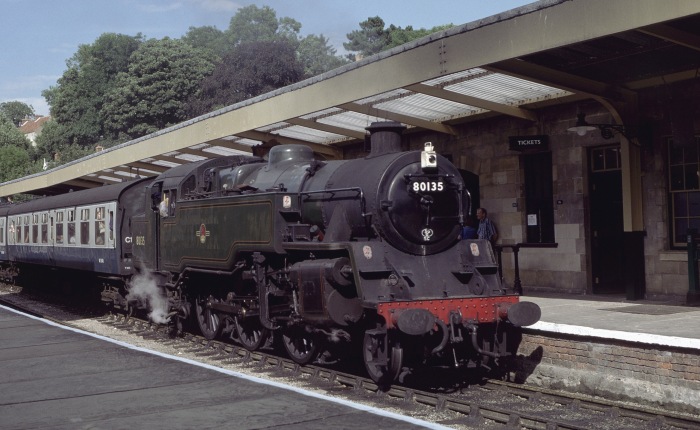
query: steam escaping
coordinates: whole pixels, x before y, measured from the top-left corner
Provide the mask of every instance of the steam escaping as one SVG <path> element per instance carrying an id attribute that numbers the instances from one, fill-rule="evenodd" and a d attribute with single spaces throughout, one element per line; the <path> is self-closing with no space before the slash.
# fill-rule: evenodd
<path id="1" fill-rule="evenodd" d="M 150 310 L 148 316 L 150 320 L 158 324 L 164 324 L 169 322 L 168 311 L 168 300 L 157 285 L 156 281 L 148 274 L 140 274 L 132 277 L 129 286 L 129 291 L 126 297 L 127 301 L 138 301 L 140 305 Z"/>

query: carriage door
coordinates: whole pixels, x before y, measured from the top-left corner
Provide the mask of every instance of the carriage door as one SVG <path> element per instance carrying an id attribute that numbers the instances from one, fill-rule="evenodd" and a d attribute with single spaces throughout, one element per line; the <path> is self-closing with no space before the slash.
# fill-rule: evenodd
<path id="1" fill-rule="evenodd" d="M 591 148 L 589 152 L 590 168 L 589 176 L 590 214 L 590 231 L 592 278 L 592 287 L 593 293 L 623 293 L 625 289 L 624 277 L 622 272 L 623 264 L 623 230 L 622 183 L 620 146 L 608 146 L 607 147 Z"/>
<path id="2" fill-rule="evenodd" d="M 137 224 L 133 225 L 131 231 L 134 236 L 134 256 L 139 254 L 138 248 L 143 247 L 143 265 L 158 271 L 160 259 L 159 253 L 160 233 L 160 205 L 162 201 L 162 182 L 154 182 L 150 188 L 150 210 L 146 209 L 145 213 L 146 225 L 145 231 L 141 230 Z"/>

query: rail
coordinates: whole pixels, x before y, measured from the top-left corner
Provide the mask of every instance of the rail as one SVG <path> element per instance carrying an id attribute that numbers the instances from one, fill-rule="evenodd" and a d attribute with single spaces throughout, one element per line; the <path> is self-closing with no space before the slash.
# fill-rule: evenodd
<path id="1" fill-rule="evenodd" d="M 521 281 L 519 273 L 519 265 L 518 256 L 521 248 L 557 248 L 559 243 L 519 243 L 515 244 L 511 244 L 493 245 L 497 255 L 499 277 L 503 280 L 502 265 L 502 253 L 504 249 L 509 248 L 512 250 L 514 261 L 514 281 L 513 285 L 514 291 L 521 296 L 523 293 Z"/>

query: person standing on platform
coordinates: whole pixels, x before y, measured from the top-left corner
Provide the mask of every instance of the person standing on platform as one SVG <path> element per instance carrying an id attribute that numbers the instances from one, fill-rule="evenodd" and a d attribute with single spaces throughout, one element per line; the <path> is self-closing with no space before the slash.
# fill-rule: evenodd
<path id="1" fill-rule="evenodd" d="M 478 238 L 487 240 L 493 245 L 496 241 L 498 237 L 497 231 L 495 226 L 488 217 L 487 209 L 483 208 L 478 208 L 476 212 L 479 222 L 478 231 L 477 229 Z"/>
<path id="2" fill-rule="evenodd" d="M 461 232 L 460 237 L 462 240 L 469 239 L 478 239 L 477 229 L 474 227 L 475 223 L 471 215 L 468 215 L 465 219 Z"/>

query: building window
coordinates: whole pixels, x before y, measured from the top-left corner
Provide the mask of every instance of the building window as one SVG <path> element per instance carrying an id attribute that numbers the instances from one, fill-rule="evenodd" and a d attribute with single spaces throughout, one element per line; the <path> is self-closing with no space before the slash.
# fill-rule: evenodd
<path id="1" fill-rule="evenodd" d="M 696 137 L 692 144 L 687 145 L 675 144 L 672 139 L 668 139 L 668 172 L 670 196 L 669 200 L 671 217 L 671 247 L 686 248 L 688 229 L 695 229 L 700 233 L 700 163 L 699 154 L 700 138 Z"/>
<path id="2" fill-rule="evenodd" d="M 526 208 L 526 237 L 528 243 L 555 243 L 554 226 L 553 189 L 552 152 L 541 152 L 539 153 L 523 155 L 525 204 Z"/>
<path id="3" fill-rule="evenodd" d="M 620 147 L 616 146 L 614 147 L 595 148 L 591 150 L 591 164 L 592 162 L 591 170 L 594 172 L 600 172 L 621 170 L 621 158 Z"/>

